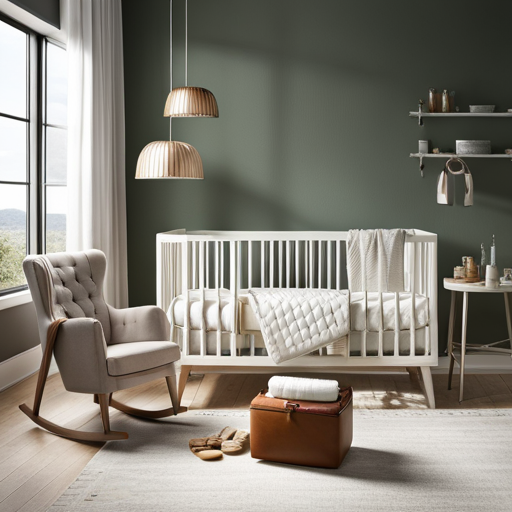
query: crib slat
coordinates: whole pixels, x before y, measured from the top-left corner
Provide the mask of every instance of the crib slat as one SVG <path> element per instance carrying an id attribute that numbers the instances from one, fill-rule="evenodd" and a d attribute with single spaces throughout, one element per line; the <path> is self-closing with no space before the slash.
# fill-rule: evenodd
<path id="1" fill-rule="evenodd" d="M 300 242 L 299 240 L 295 240 L 294 244 L 295 256 L 295 287 L 299 289 L 300 283 Z"/>
<path id="2" fill-rule="evenodd" d="M 410 356 L 415 356 L 416 318 L 416 276 L 415 272 L 416 268 L 416 243 L 412 241 L 411 245 L 410 266 L 411 264 L 410 273 L 411 312 L 410 323 Z"/>
<path id="3" fill-rule="evenodd" d="M 242 287 L 243 278 L 242 271 L 242 260 L 241 256 L 243 247 L 243 241 L 238 241 L 237 244 L 237 257 L 238 259 L 237 264 L 238 274 L 237 278 L 238 288 Z"/>
<path id="4" fill-rule="evenodd" d="M 252 241 L 248 241 L 248 288 L 252 288 L 252 251 L 253 243 Z"/>
<path id="5" fill-rule="evenodd" d="M 349 289 L 348 292 L 349 317 L 349 327 L 347 339 L 347 346 L 346 357 L 348 358 L 350 357 L 351 343 L 352 320 L 351 317 L 352 317 L 350 309 L 351 299 L 351 293 Z"/>
<path id="6" fill-rule="evenodd" d="M 255 356 L 255 336 L 253 335 L 249 335 L 250 345 L 250 356 L 253 357 Z"/>
<path id="7" fill-rule="evenodd" d="M 309 283 L 309 287 L 312 288 L 314 287 L 314 241 L 310 239 L 309 244 L 309 279 L 310 279 Z"/>
<path id="8" fill-rule="evenodd" d="M 274 241 L 270 241 L 269 244 L 269 266 L 270 270 L 269 271 L 270 273 L 269 288 L 274 288 Z"/>
<path id="9" fill-rule="evenodd" d="M 222 323 L 221 324 L 222 317 L 222 310 L 220 288 L 220 255 L 221 249 L 220 249 L 222 242 L 215 241 L 215 275 L 216 287 L 217 309 L 217 321 L 216 344 L 216 355 L 221 357 Z"/>
<path id="10" fill-rule="evenodd" d="M 400 309 L 399 292 L 395 292 L 395 321 L 394 344 L 394 356 L 399 356 L 399 341 L 401 325 L 400 324 Z"/>
<path id="11" fill-rule="evenodd" d="M 191 288 L 193 289 L 197 288 L 196 282 L 197 272 L 197 265 L 196 248 L 197 242 L 191 242 L 192 248 L 192 270 L 191 274 L 192 280 Z"/>
<path id="12" fill-rule="evenodd" d="M 206 281 L 205 286 L 206 288 L 210 288 L 209 269 L 210 258 L 209 257 L 209 250 L 210 244 L 209 242 L 205 242 L 206 255 L 206 259 L 205 263 L 206 267 Z"/>
<path id="13" fill-rule="evenodd" d="M 322 257 L 323 249 L 322 251 L 323 245 L 323 243 L 320 239 L 318 242 L 318 259 L 317 263 L 318 269 L 318 286 L 317 286 L 319 289 L 322 288 L 322 276 L 323 264 Z"/>
<path id="14" fill-rule="evenodd" d="M 156 275 L 157 283 L 156 281 L 157 293 L 157 306 L 161 308 L 165 308 L 165 312 L 167 309 L 164 305 L 164 297 L 165 293 L 163 283 L 168 283 L 167 278 L 166 269 L 164 265 L 164 261 L 167 262 L 167 246 L 168 244 L 161 241 L 157 238 L 157 248 L 156 250 L 157 254 Z"/>
<path id="15" fill-rule="evenodd" d="M 365 326 L 363 334 L 362 344 L 361 351 L 361 355 L 362 357 L 366 357 L 367 347 L 367 343 L 368 321 L 368 293 L 365 288 L 364 293 L 364 300 L 365 322 Z M 366 289 L 366 281 L 364 281 L 364 286 Z"/>
<path id="16" fill-rule="evenodd" d="M 278 286 L 279 288 L 283 287 L 283 243 L 282 241 L 278 241 Z"/>
<path id="17" fill-rule="evenodd" d="M 336 243 L 336 289 L 339 290 L 341 289 L 341 244 L 340 240 L 337 240 Z"/>
<path id="18" fill-rule="evenodd" d="M 261 288 L 265 288 L 265 270 L 266 266 L 265 257 L 265 241 L 262 240 L 260 243 L 261 247 L 261 277 L 260 275 L 261 283 Z"/>
<path id="19" fill-rule="evenodd" d="M 238 256 L 239 242 L 230 241 L 230 286 L 231 296 L 232 326 L 231 339 L 230 354 L 232 357 L 236 357 L 236 317 L 238 294 L 237 290 L 238 286 L 237 280 L 238 274 Z"/>
<path id="20" fill-rule="evenodd" d="M 425 355 L 429 355 L 431 347 L 431 333 L 430 322 L 431 320 L 430 315 L 431 299 L 432 301 L 431 292 L 432 288 L 431 286 L 431 282 L 428 278 L 430 271 L 431 273 L 432 252 L 434 248 L 433 244 L 425 243 L 426 249 L 426 259 L 424 263 L 427 270 L 426 273 L 426 288 L 425 295 L 427 298 L 427 315 L 428 313 L 427 323 L 428 327 L 426 331 L 425 344 Z"/>
<path id="21" fill-rule="evenodd" d="M 182 351 L 185 355 L 189 355 L 189 331 L 190 327 L 189 302 L 189 279 L 188 270 L 189 272 L 188 247 L 189 243 L 186 241 L 182 243 L 182 293 L 184 302 L 183 343 Z"/>
<path id="22" fill-rule="evenodd" d="M 223 288 L 226 286 L 226 281 L 224 281 L 224 242 L 220 242 L 220 287 Z"/>
<path id="23" fill-rule="evenodd" d="M 214 283 L 215 289 L 218 289 L 220 284 L 220 280 L 219 278 L 220 274 L 219 269 L 220 262 L 219 257 L 220 248 L 219 246 L 220 242 L 216 241 L 214 242 L 215 254 L 215 260 Z"/>
<path id="24" fill-rule="evenodd" d="M 379 339 L 378 356 L 381 357 L 383 356 L 384 327 L 384 323 L 383 300 L 383 293 L 381 290 L 379 293 Z"/>
<path id="25" fill-rule="evenodd" d="M 327 241 L 327 288 L 332 290 L 332 241 Z"/>
<path id="26" fill-rule="evenodd" d="M 207 352 L 206 349 L 206 332 L 205 309 L 205 290 L 204 286 L 205 268 L 205 242 L 199 242 L 199 285 L 200 291 L 201 313 L 201 320 L 200 343 L 200 355 L 205 356 Z"/>
<path id="27" fill-rule="evenodd" d="M 290 289 L 291 283 L 291 252 L 290 254 L 291 248 L 291 243 L 288 239 L 288 241 L 286 241 L 286 287 Z"/>

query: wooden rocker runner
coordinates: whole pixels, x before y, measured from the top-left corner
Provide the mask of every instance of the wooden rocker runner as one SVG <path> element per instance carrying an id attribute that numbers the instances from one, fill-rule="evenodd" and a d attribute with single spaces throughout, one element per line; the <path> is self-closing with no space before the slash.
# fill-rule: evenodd
<path id="1" fill-rule="evenodd" d="M 76 440 L 98 442 L 127 439 L 129 433 L 110 430 L 109 406 L 131 415 L 149 418 L 162 418 L 178 413 L 178 398 L 174 363 L 180 358 L 179 346 L 169 341 L 170 327 L 166 315 L 160 308 L 148 306 L 118 310 L 106 304 L 103 298 L 102 287 L 106 269 L 106 257 L 101 251 L 91 250 L 86 252 L 28 256 L 22 263 L 37 313 L 43 355 L 35 393 L 34 405 L 32 409 L 26 404 L 20 405 L 20 410 L 39 426 L 57 435 Z M 40 416 L 39 412 L 52 355 L 54 354 L 65 387 L 68 391 L 93 394 L 95 402 L 99 404 L 104 432 L 88 432 L 62 427 Z M 112 398 L 113 392 L 135 386 L 157 379 L 165 377 L 173 407 L 156 411 L 138 409 L 121 403 Z"/>

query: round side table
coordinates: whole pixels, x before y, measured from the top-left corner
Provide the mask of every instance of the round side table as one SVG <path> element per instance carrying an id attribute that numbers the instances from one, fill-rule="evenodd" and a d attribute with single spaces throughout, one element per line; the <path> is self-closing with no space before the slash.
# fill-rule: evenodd
<path id="1" fill-rule="evenodd" d="M 512 356 L 512 332 L 511 313 L 510 308 L 512 296 L 512 285 L 501 285 L 495 289 L 485 287 L 483 283 L 467 283 L 451 278 L 444 278 L 444 288 L 451 291 L 451 301 L 448 334 L 448 354 L 450 358 L 448 389 L 451 389 L 454 362 L 458 363 L 460 370 L 459 403 L 463 401 L 464 372 L 465 366 L 465 357 L 467 350 L 481 351 L 506 354 Z M 467 330 L 468 306 L 469 293 L 482 293 L 503 294 L 505 303 L 505 309 L 507 326 L 509 339 L 484 345 L 466 344 Z M 461 343 L 457 343 L 453 341 L 455 310 L 455 306 L 458 292 L 463 294 Z M 457 360 L 453 352 L 454 346 L 460 349 L 460 361 Z M 511 348 L 502 348 L 495 346 L 508 341 Z"/>

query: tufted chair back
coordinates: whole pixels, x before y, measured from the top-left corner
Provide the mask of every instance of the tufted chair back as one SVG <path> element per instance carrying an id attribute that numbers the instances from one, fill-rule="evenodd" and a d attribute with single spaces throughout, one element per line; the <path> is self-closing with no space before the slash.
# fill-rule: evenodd
<path id="1" fill-rule="evenodd" d="M 111 328 L 108 307 L 103 297 L 103 283 L 106 271 L 106 258 L 103 252 L 95 249 L 82 252 L 72 253 L 59 253 L 29 256 L 23 261 L 23 267 L 36 309 L 38 320 L 40 338 L 44 350 L 46 343 L 47 330 L 52 321 L 59 318 L 74 318 L 87 317 L 97 319 L 102 325 L 105 341 L 109 344 L 111 337 Z"/>

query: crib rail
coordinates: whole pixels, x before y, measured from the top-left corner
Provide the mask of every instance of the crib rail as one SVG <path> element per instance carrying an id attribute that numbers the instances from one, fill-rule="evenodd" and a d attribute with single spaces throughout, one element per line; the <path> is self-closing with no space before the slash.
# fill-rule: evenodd
<path id="1" fill-rule="evenodd" d="M 228 358 L 222 356 L 222 336 L 226 334 L 221 328 L 222 298 L 229 292 L 232 320 L 229 353 L 234 359 L 237 355 L 237 340 L 239 336 L 239 296 L 242 290 L 254 287 L 277 288 L 321 288 L 341 290 L 348 288 L 346 268 L 346 243 L 348 232 L 256 232 L 194 231 L 176 230 L 157 235 L 157 304 L 166 311 L 178 295 L 183 296 L 185 313 L 189 311 L 191 291 L 198 292 L 203 312 L 207 292 L 216 296 L 217 307 L 216 354 L 207 356 L 207 325 L 203 314 L 200 331 L 200 356 L 222 360 L 225 365 Z M 405 290 L 411 293 L 411 319 L 409 329 L 410 343 L 409 358 L 437 359 L 437 234 L 416 230 L 406 236 L 404 268 Z M 395 323 L 393 356 L 384 355 L 384 315 L 383 296 L 380 292 L 378 296 L 380 310 L 378 352 L 376 358 L 394 358 L 406 365 L 407 356 L 400 356 L 399 347 L 401 329 L 399 293 L 395 293 Z M 416 353 L 416 293 L 428 298 L 429 316 L 424 347 L 421 353 Z M 350 335 L 345 359 L 367 358 L 368 316 L 368 293 L 364 291 L 366 318 L 360 346 L 360 356 L 350 356 Z M 184 357 L 189 355 L 190 317 L 186 313 L 182 336 L 182 350 Z M 249 356 L 255 357 L 254 337 L 250 338 Z M 327 355 L 325 349 L 321 349 L 319 355 Z M 336 356 L 328 356 L 329 361 Z"/>

